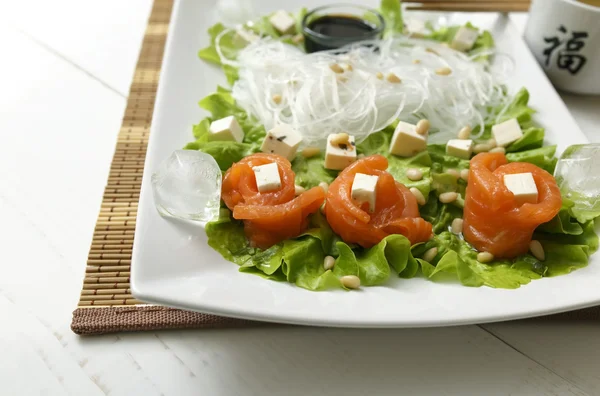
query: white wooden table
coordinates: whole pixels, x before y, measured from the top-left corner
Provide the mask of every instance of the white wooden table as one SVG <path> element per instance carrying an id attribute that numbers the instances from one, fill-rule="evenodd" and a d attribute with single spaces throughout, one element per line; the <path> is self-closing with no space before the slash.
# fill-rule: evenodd
<path id="1" fill-rule="evenodd" d="M 449 328 L 402 330 L 358 330 L 272 327 L 254 329 L 141 333 L 79 338 L 68 329 L 78 299 L 87 253 L 130 83 L 152 0 L 108 0 L 0 1 L 0 164 L 0 269 L 0 395 L 253 395 L 363 395 L 369 393 L 376 395 L 600 395 L 600 323 L 532 321 Z M 600 99 L 562 96 L 589 139 L 600 142 Z M 522 30 L 526 15 L 513 15 L 513 20 Z"/>

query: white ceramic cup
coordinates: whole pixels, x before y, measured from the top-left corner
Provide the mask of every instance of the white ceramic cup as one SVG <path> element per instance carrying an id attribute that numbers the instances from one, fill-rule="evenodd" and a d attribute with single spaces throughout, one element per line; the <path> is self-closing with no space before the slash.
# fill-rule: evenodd
<path id="1" fill-rule="evenodd" d="M 561 90 L 582 94 L 600 95 L 600 7 L 590 5 L 574 0 L 534 0 L 530 8 L 529 17 L 525 32 L 525 39 L 531 50 L 554 85 Z"/>

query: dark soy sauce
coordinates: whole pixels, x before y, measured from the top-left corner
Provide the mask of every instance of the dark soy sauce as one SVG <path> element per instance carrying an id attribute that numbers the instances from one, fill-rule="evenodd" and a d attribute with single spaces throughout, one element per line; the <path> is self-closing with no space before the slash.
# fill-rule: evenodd
<path id="1" fill-rule="evenodd" d="M 327 15 L 310 22 L 307 26 L 314 34 L 305 34 L 305 48 L 308 53 L 319 51 L 335 49 L 352 42 L 372 38 L 372 33 L 377 27 L 364 20 L 353 16 L 341 15 Z"/>

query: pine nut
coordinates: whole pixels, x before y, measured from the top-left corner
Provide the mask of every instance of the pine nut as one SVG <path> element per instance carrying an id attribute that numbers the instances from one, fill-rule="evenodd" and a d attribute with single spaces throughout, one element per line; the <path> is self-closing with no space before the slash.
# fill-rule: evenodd
<path id="1" fill-rule="evenodd" d="M 364 158 L 365 156 L 365 155 L 361 153 L 362 154 L 358 154 L 357 158 L 360 159 Z"/>
<path id="2" fill-rule="evenodd" d="M 446 170 L 446 174 L 447 173 L 451 175 L 455 178 L 458 179 L 460 176 L 460 172 L 456 169 L 451 168 L 451 169 Z"/>
<path id="3" fill-rule="evenodd" d="M 421 60 L 419 59 L 414 59 L 413 62 L 413 64 L 420 64 L 421 62 Z"/>
<path id="4" fill-rule="evenodd" d="M 455 201 L 458 197 L 458 193 L 454 192 L 446 192 L 439 195 L 439 201 L 443 203 L 450 203 Z"/>
<path id="5" fill-rule="evenodd" d="M 495 139 L 494 138 L 490 138 L 492 139 L 487 140 L 486 144 L 487 144 L 492 148 L 496 147 L 497 145 L 497 143 Z"/>
<path id="6" fill-rule="evenodd" d="M 461 169 L 460 175 L 461 179 L 465 180 L 463 181 L 468 181 L 469 175 L 469 170 L 467 169 L 463 169 L 462 171 Z"/>
<path id="7" fill-rule="evenodd" d="M 397 75 L 393 73 L 389 73 L 387 76 L 387 81 L 391 83 L 401 83 L 401 80 Z"/>
<path id="8" fill-rule="evenodd" d="M 349 135 L 346 133 L 340 133 L 336 134 L 331 138 L 330 143 L 335 146 L 339 146 L 340 144 L 344 144 L 348 145 L 349 141 Z"/>
<path id="9" fill-rule="evenodd" d="M 473 151 L 476 153 L 478 153 L 487 152 L 493 148 L 493 146 L 483 143 L 479 143 L 481 144 L 477 144 L 473 147 Z"/>
<path id="10" fill-rule="evenodd" d="M 305 192 L 305 190 L 302 186 L 296 185 L 295 186 L 295 195 L 297 196 Z"/>
<path id="11" fill-rule="evenodd" d="M 326 208 L 326 202 L 325 202 L 321 205 L 320 210 L 320 212 L 323 214 L 325 214 Z"/>
<path id="12" fill-rule="evenodd" d="M 451 74 L 452 72 L 452 70 L 448 67 L 443 67 L 435 70 L 435 73 L 442 76 L 446 76 Z"/>
<path id="13" fill-rule="evenodd" d="M 433 247 L 425 252 L 423 256 L 423 260 L 430 262 L 436 257 L 438 253 L 438 249 L 437 247 Z"/>
<path id="14" fill-rule="evenodd" d="M 458 138 L 461 139 L 466 140 L 464 139 L 469 139 L 471 132 L 472 131 L 470 126 L 466 125 L 468 126 L 463 127 L 458 133 Z"/>
<path id="15" fill-rule="evenodd" d="M 384 76 L 383 73 L 379 72 L 377 72 L 376 75 L 377 78 L 381 80 L 383 80 Z"/>
<path id="16" fill-rule="evenodd" d="M 544 261 L 545 259 L 545 252 L 542 245 L 541 244 L 538 240 L 532 240 L 530 243 L 530 251 L 534 257 L 540 261 Z"/>
<path id="17" fill-rule="evenodd" d="M 343 83 L 347 82 L 348 80 L 348 78 L 344 76 L 337 76 L 337 81 Z"/>
<path id="18" fill-rule="evenodd" d="M 358 289 L 360 286 L 360 278 L 354 275 L 347 275 L 340 278 L 341 284 L 345 287 L 349 289 Z"/>
<path id="19" fill-rule="evenodd" d="M 410 192 L 414 195 L 419 205 L 425 205 L 426 201 L 424 196 L 418 188 L 412 187 L 411 189 L 410 187 Z"/>
<path id="20" fill-rule="evenodd" d="M 336 63 L 332 63 L 334 64 L 330 64 L 329 67 L 332 71 L 339 74 L 344 73 L 344 71 L 342 67 L 338 64 Z"/>
<path id="21" fill-rule="evenodd" d="M 320 182 L 318 186 L 322 188 L 326 194 L 328 191 L 328 184 L 325 182 Z"/>
<path id="22" fill-rule="evenodd" d="M 426 135 L 429 131 L 430 127 L 430 123 L 429 120 L 425 119 L 420 119 L 416 125 L 416 132 L 421 135 Z"/>
<path id="23" fill-rule="evenodd" d="M 281 104 L 282 100 L 282 96 L 279 94 L 274 94 L 272 97 L 273 102 L 277 104 Z"/>
<path id="24" fill-rule="evenodd" d="M 431 48 L 426 48 L 425 51 L 431 53 L 436 54 L 434 55 L 439 55 L 439 53 L 433 49 Z"/>
<path id="25" fill-rule="evenodd" d="M 488 152 L 493 153 L 500 153 L 504 154 L 506 153 L 506 149 L 503 147 L 495 147 Z"/>
<path id="26" fill-rule="evenodd" d="M 292 41 L 295 44 L 299 44 L 303 42 L 304 42 L 304 35 L 300 34 L 296 34 L 298 35 L 293 36 Z"/>
<path id="27" fill-rule="evenodd" d="M 422 179 L 423 177 L 422 171 L 418 169 L 414 168 L 411 168 L 406 171 L 406 175 L 409 180 L 413 181 L 417 181 Z"/>
<path id="28" fill-rule="evenodd" d="M 324 259 L 324 268 L 325 270 L 329 270 L 333 268 L 335 264 L 335 258 L 331 256 L 326 256 Z"/>
<path id="29" fill-rule="evenodd" d="M 353 71 L 353 66 L 350 64 L 345 64 L 344 67 L 347 71 Z"/>
<path id="30" fill-rule="evenodd" d="M 456 218 L 452 221 L 451 228 L 451 232 L 458 235 L 458 234 L 462 233 L 463 225 L 464 220 L 460 218 Z"/>
<path id="31" fill-rule="evenodd" d="M 477 254 L 477 261 L 481 263 L 486 263 L 490 262 L 494 260 L 494 255 L 488 252 L 481 252 Z"/>
<path id="32" fill-rule="evenodd" d="M 302 156 L 306 158 L 314 157 L 315 156 L 320 154 L 320 149 L 317 147 L 307 147 L 302 150 Z"/>

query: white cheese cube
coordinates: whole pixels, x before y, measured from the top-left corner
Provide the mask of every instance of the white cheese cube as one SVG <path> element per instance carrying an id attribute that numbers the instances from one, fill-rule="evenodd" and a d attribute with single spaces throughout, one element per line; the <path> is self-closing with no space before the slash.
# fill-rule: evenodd
<path id="1" fill-rule="evenodd" d="M 451 47 L 456 50 L 461 51 L 466 51 L 471 49 L 475 43 L 478 37 L 478 31 L 464 26 L 459 28 L 454 37 L 451 43 Z"/>
<path id="2" fill-rule="evenodd" d="M 336 134 L 330 134 L 328 137 L 325 156 L 325 162 L 324 166 L 326 169 L 337 170 L 342 170 L 355 161 L 357 156 L 354 136 L 349 136 L 349 145 L 346 144 L 342 145 L 335 145 L 331 143 L 332 138 L 336 136 Z"/>
<path id="3" fill-rule="evenodd" d="M 281 180 L 277 164 L 275 163 L 268 164 L 252 167 L 255 175 L 257 187 L 259 192 L 262 193 L 272 191 L 281 188 Z"/>
<path id="4" fill-rule="evenodd" d="M 374 176 L 360 173 L 356 173 L 352 186 L 351 192 L 351 196 L 353 200 L 360 204 L 367 202 L 369 205 L 369 211 L 373 213 L 375 209 L 376 197 L 376 187 L 378 180 L 378 176 Z"/>
<path id="5" fill-rule="evenodd" d="M 406 22 L 406 29 L 409 35 L 413 37 L 423 37 L 428 35 L 429 31 L 426 26 L 425 21 L 420 19 L 416 19 L 412 18 Z"/>
<path id="6" fill-rule="evenodd" d="M 427 140 L 425 136 L 421 135 L 416 132 L 416 126 L 412 124 L 404 122 L 399 122 L 392 138 L 389 151 L 392 154 L 404 157 L 409 157 L 427 149 Z"/>
<path id="7" fill-rule="evenodd" d="M 493 126 L 492 131 L 493 136 L 496 142 L 499 147 L 505 147 L 519 139 L 523 136 L 523 133 L 517 119 L 514 118 Z"/>
<path id="8" fill-rule="evenodd" d="M 244 133 L 241 127 L 237 121 L 233 116 L 229 116 L 212 122 L 209 128 L 210 140 L 217 141 L 235 141 L 241 143 L 244 137 Z"/>
<path id="9" fill-rule="evenodd" d="M 285 124 L 281 124 L 268 131 L 261 147 L 261 151 L 265 153 L 272 153 L 280 155 L 291 161 L 295 158 L 297 150 L 302 141 L 302 137 L 292 126 Z"/>
<path id="10" fill-rule="evenodd" d="M 292 34 L 295 32 L 296 22 L 294 18 L 287 12 L 283 10 L 279 10 L 272 15 L 269 20 L 273 26 L 280 34 L 284 35 L 288 34 Z"/>
<path id="11" fill-rule="evenodd" d="M 452 139 L 447 142 L 446 149 L 446 154 L 456 157 L 464 159 L 470 159 L 472 153 L 473 147 L 473 140 L 467 139 Z"/>
<path id="12" fill-rule="evenodd" d="M 537 203 L 538 199 L 538 190 L 534 179 L 532 173 L 522 173 L 518 174 L 510 174 L 504 176 L 504 185 L 513 193 L 518 204 L 521 205 L 524 203 Z"/>

